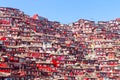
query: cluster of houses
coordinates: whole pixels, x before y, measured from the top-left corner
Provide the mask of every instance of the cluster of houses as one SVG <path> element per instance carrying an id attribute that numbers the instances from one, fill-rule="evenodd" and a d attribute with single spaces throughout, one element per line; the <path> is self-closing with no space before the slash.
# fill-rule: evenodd
<path id="1" fill-rule="evenodd" d="M 0 80 L 120 80 L 120 18 L 114 19 L 116 20 L 106 21 L 100 21 L 97 23 L 93 21 L 82 19 L 70 24 L 62 24 L 56 21 L 50 21 L 46 18 L 42 17 L 37 14 L 36 14 L 32 17 L 31 17 L 18 9 L 6 7 L 0 7 Z"/>

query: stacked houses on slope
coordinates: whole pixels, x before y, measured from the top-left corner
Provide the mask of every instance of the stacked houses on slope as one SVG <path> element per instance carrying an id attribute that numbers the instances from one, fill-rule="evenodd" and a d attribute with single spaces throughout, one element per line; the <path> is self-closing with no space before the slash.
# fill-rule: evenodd
<path id="1" fill-rule="evenodd" d="M 114 20 L 103 22 L 105 21 L 99 21 L 97 24 L 93 21 L 81 19 L 71 24 L 61 24 L 58 22 L 49 21 L 49 20 L 43 17 L 41 17 L 36 14 L 32 17 L 31 17 L 18 9 L 13 8 L 1 7 L 0 8 L 0 80 L 55 80 L 120 80 L 120 20 L 119 18 Z"/>

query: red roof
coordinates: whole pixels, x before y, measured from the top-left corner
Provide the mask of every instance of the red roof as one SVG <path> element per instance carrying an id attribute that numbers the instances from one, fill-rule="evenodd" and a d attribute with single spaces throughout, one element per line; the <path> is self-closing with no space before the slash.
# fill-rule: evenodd
<path id="1" fill-rule="evenodd" d="M 0 63 L 0 68 L 8 68 L 8 65 L 5 63 Z"/>
<path id="2" fill-rule="evenodd" d="M 32 18 L 34 19 L 38 19 L 38 14 L 34 14 Z"/>

